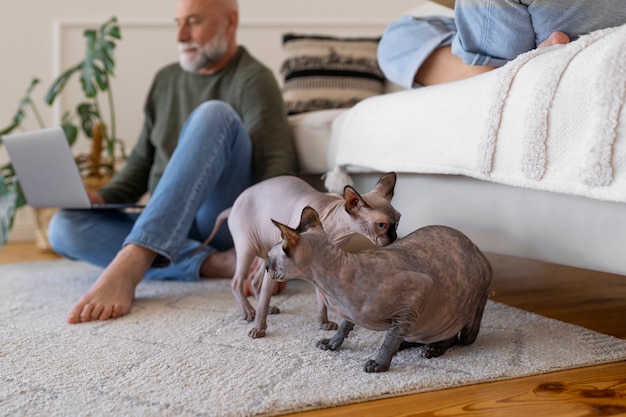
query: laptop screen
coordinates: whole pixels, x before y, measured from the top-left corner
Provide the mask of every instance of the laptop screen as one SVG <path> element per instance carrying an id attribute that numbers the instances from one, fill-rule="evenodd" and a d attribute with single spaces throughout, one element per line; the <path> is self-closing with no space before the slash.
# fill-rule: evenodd
<path id="1" fill-rule="evenodd" d="M 34 131 L 24 132 L 3 136 L 2 139 L 27 201 L 30 206 L 37 208 L 55 207 L 60 208 L 89 208 L 91 205 L 81 177 L 65 135 L 61 127 L 54 127 Z"/>

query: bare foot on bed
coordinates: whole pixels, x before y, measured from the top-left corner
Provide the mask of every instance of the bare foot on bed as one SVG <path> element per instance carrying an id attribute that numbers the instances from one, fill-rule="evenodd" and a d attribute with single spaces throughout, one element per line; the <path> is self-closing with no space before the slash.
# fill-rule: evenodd
<path id="1" fill-rule="evenodd" d="M 557 31 L 552 33 L 549 37 L 538 45 L 538 48 L 542 48 L 551 46 L 559 44 L 566 44 L 570 42 L 570 39 L 568 35 L 559 31 Z"/>
<path id="2" fill-rule="evenodd" d="M 119 317 L 129 313 L 133 302 L 135 289 L 141 280 L 156 256 L 155 252 L 130 243 L 121 250 L 92 286 L 79 300 L 69 312 L 65 321 L 72 324 L 100 320 L 106 320 Z"/>

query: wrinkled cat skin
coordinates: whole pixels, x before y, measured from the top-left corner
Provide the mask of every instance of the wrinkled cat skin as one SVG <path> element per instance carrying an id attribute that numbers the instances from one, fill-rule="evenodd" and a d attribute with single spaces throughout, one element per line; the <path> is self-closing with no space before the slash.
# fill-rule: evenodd
<path id="1" fill-rule="evenodd" d="M 421 228 L 385 247 L 370 249 L 355 253 L 349 253 L 329 243 L 316 211 L 308 206 L 302 212 L 299 226 L 294 229 L 273 220 L 274 224 L 280 229 L 282 240 L 269 251 L 267 275 L 277 281 L 303 279 L 313 283 L 328 305 L 344 318 L 336 334 L 330 339 L 319 340 L 317 346 L 325 350 L 335 350 L 339 348 L 355 324 L 372 330 L 388 331 L 375 360 L 368 360 L 365 365 L 365 372 L 383 372 L 389 369 L 392 359 L 399 350 L 421 345 L 423 357 L 435 357 L 444 354 L 447 349 L 455 344 L 468 345 L 474 342 L 479 332 L 482 316 L 489 294 L 492 272 L 489 262 L 479 249 L 461 231 L 445 226 L 429 226 Z"/>

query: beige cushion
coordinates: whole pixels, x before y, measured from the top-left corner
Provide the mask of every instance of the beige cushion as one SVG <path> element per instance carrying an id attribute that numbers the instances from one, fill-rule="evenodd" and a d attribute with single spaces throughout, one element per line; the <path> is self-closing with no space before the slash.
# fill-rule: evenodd
<path id="1" fill-rule="evenodd" d="M 300 166 L 300 170 L 302 174 L 324 174 L 327 170 L 327 151 L 330 140 L 332 122 L 340 115 L 344 113 L 347 109 L 329 109 L 309 112 L 289 116 L 289 122 L 291 126 L 296 148 L 297 155 Z"/>
<path id="2" fill-rule="evenodd" d="M 385 79 L 377 63 L 376 52 L 379 38 L 344 38 L 322 35 L 305 35 L 289 33 L 283 36 L 283 46 L 287 56 L 280 69 L 284 77 L 283 96 L 289 115 L 318 110 L 350 107 L 364 98 L 380 94 L 385 90 Z"/>

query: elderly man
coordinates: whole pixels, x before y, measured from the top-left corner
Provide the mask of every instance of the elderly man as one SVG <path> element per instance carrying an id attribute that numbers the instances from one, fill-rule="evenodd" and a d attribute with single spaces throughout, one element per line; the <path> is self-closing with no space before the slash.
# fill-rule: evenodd
<path id="1" fill-rule="evenodd" d="M 156 279 L 196 280 L 202 277 L 230 277 L 234 273 L 235 255 L 227 228 L 222 229 L 211 246 L 195 252 L 212 229 L 218 213 L 230 206 L 243 190 L 258 181 L 278 175 L 296 175 L 297 171 L 295 152 L 279 88 L 270 70 L 257 61 L 242 47 L 237 45 L 238 11 L 236 0 L 177 0 L 176 15 L 179 63 L 169 65 L 158 71 L 146 100 L 144 126 L 137 145 L 130 154 L 126 164 L 112 182 L 91 196 L 94 202 L 120 203 L 137 201 L 146 191 L 151 193 L 150 201 L 141 214 L 118 211 L 60 211 L 52 219 L 49 230 L 50 242 L 55 251 L 69 258 L 83 260 L 105 268 L 93 285 L 70 310 L 65 320 L 75 323 L 114 318 L 127 314 L 131 308 L 136 287 L 143 278 Z"/>

